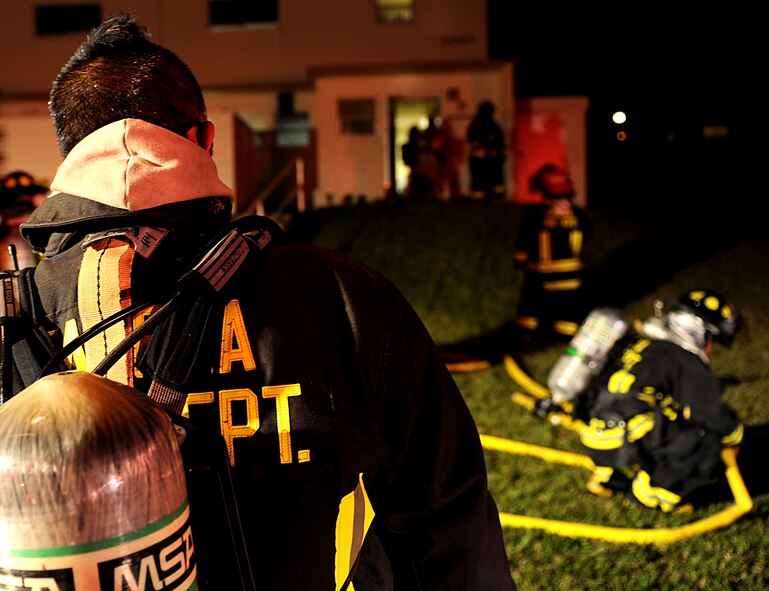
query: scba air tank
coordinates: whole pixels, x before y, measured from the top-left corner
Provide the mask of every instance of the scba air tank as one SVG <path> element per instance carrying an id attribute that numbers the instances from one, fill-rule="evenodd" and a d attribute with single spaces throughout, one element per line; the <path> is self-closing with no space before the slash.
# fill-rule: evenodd
<path id="1" fill-rule="evenodd" d="M 612 307 L 600 307 L 591 311 L 569 343 L 566 353 L 559 358 L 549 374 L 548 385 L 554 402 L 558 404 L 571 400 L 584 390 L 592 378 L 600 372 L 606 362 L 609 349 L 626 333 L 628 325 L 620 310 Z"/>
<path id="2" fill-rule="evenodd" d="M 0 407 L 0 589 L 83 591 L 156 589 L 193 591 L 198 589 L 197 560 L 193 545 L 185 472 L 179 442 L 169 416 L 144 393 L 91 373 L 73 371 L 49 375 L 32 384 Z"/>

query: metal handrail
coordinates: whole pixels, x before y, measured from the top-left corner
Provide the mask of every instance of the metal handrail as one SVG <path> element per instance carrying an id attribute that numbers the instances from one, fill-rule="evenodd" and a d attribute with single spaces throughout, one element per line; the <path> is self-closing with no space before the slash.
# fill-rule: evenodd
<path id="1" fill-rule="evenodd" d="M 236 217 L 242 217 L 252 211 L 256 214 L 261 215 L 266 215 L 265 206 L 264 204 L 269 196 L 274 193 L 279 184 L 284 180 L 293 172 L 296 180 L 296 185 L 282 200 L 272 215 L 279 216 L 291 203 L 296 202 L 298 211 L 303 213 L 306 209 L 307 205 L 306 201 L 304 163 L 302 158 L 296 157 L 287 163 L 283 168 L 254 199 L 250 204 L 239 213 Z"/>

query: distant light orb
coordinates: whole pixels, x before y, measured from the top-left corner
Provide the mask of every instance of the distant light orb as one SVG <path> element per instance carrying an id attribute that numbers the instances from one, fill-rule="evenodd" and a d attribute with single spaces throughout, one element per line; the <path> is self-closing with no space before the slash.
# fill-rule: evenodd
<path id="1" fill-rule="evenodd" d="M 612 116 L 612 121 L 616 124 L 622 124 L 626 122 L 626 114 L 622 111 L 616 111 Z"/>

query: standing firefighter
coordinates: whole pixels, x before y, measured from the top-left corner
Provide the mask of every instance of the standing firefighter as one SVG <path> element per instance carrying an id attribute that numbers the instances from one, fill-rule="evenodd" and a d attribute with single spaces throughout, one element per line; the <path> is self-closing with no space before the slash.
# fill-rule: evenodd
<path id="1" fill-rule="evenodd" d="M 476 114 L 469 125 L 467 133 L 467 140 L 469 152 L 469 165 L 471 180 L 471 197 L 477 199 L 503 199 L 506 194 L 506 185 L 504 175 L 504 165 L 506 158 L 506 144 L 504 134 L 501 128 L 494 119 L 495 107 L 490 101 L 485 101 L 479 104 Z"/>
<path id="2" fill-rule="evenodd" d="M 695 289 L 685 293 L 676 301 L 666 306 L 658 301 L 655 316 L 637 324 L 637 333 L 620 340 L 609 354 L 609 361 L 600 374 L 574 402 L 574 415 L 586 424 L 580 438 L 596 466 L 587 488 L 595 494 L 609 495 L 614 491 L 624 492 L 644 506 L 670 511 L 681 505 L 693 492 L 715 479 L 724 467 L 720 458 L 722 447 L 740 445 L 744 428 L 737 415 L 723 400 L 722 384 L 709 367 L 709 356 L 715 342 L 731 347 L 741 323 L 741 316 L 735 307 L 716 292 L 708 289 Z"/>
<path id="3" fill-rule="evenodd" d="M 575 192 L 570 178 L 566 171 L 552 164 L 545 164 L 530 180 L 532 191 L 541 193 L 544 202 L 527 206 L 520 224 L 514 257 L 514 265 L 524 271 L 523 285 L 520 294 L 516 324 L 526 340 L 568 340 L 576 331 L 589 310 L 584 300 L 582 246 L 589 232 L 586 212 L 572 203 Z"/>
<path id="4" fill-rule="evenodd" d="M 229 466 L 249 564 L 261 590 L 469 589 L 514 590 L 497 508 L 488 488 L 483 449 L 474 420 L 422 321 L 394 284 L 377 272 L 340 253 L 309 244 L 279 241 L 280 227 L 266 218 L 247 216 L 234 221 L 246 231 L 237 238 L 228 233 L 234 192 L 219 179 L 213 156 L 214 132 L 197 79 L 177 54 L 155 43 L 129 13 L 110 18 L 89 34 L 54 80 L 49 105 L 63 161 L 51 183 L 52 192 L 21 227 L 22 236 L 44 257 L 33 273 L 42 313 L 64 342 L 75 341 L 109 316 L 121 319 L 71 355 L 77 369 L 96 373 L 127 335 L 147 335 L 120 355 L 105 377 L 141 390 L 167 410 L 189 418 L 190 431 L 223 438 L 223 461 Z M 223 524 L 214 509 L 228 481 L 205 478 L 206 487 L 190 487 L 190 512 L 207 520 L 214 531 Z M 226 239 L 216 259 L 194 267 L 176 308 L 162 307 L 163 295 L 180 289 L 175 281 L 222 232 Z M 200 590 L 234 590 L 215 575 L 218 562 L 197 563 Z M 220 540 L 194 533 L 197 560 L 202 545 L 215 550 Z M 239 254 L 251 251 L 242 272 L 233 267 Z M 219 451 L 203 448 L 202 458 Z"/>

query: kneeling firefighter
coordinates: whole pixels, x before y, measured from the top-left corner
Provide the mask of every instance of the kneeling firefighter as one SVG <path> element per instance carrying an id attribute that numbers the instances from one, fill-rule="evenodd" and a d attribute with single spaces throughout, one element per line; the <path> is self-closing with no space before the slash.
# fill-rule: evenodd
<path id="1" fill-rule="evenodd" d="M 723 467 L 719 456 L 723 447 L 740 445 L 743 435 L 743 426 L 736 412 L 724 402 L 722 384 L 710 367 L 709 356 L 716 342 L 730 348 L 742 323 L 742 314 L 719 293 L 708 289 L 693 289 L 668 304 L 656 301 L 654 316 L 635 323 L 633 331 L 617 340 L 597 368 L 588 384 L 571 400 L 573 417 L 585 423 L 579 437 L 596 467 L 588 485 L 589 491 L 605 497 L 619 490 L 644 506 L 668 512 L 680 506 L 695 490 L 716 479 Z M 565 382 L 553 373 L 564 370 L 555 365 L 549 381 L 555 402 L 562 404 L 575 392 L 552 387 Z"/>

